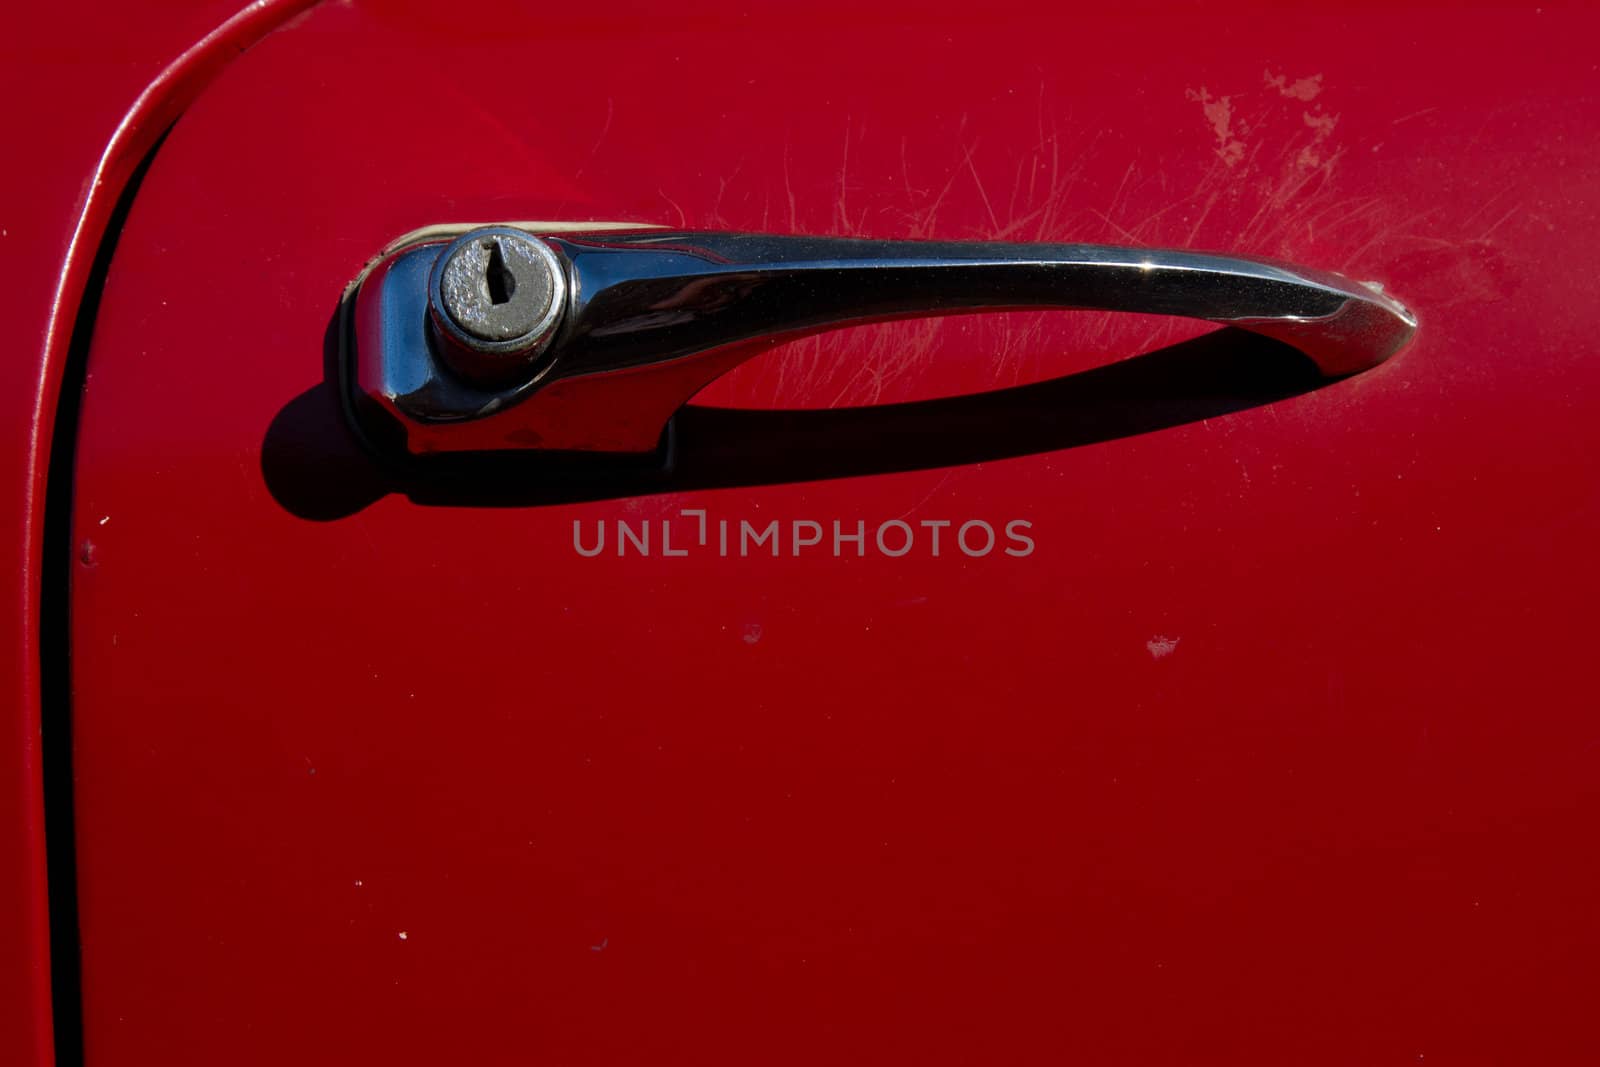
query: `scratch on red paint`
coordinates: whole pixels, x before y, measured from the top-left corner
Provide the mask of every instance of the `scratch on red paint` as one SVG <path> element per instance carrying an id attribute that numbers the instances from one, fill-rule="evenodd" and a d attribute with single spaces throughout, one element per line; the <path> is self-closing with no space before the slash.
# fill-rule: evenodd
<path id="1" fill-rule="evenodd" d="M 574 171 L 574 181 L 580 178 L 586 169 L 593 161 L 610 130 L 614 115 L 614 98 L 608 96 L 606 116 L 599 132 L 583 164 Z"/>
<path id="2" fill-rule="evenodd" d="M 678 223 L 680 227 L 687 227 L 688 223 L 686 214 L 680 205 L 666 194 L 664 190 L 658 190 L 658 194 L 674 209 L 678 216 Z"/>
<path id="3" fill-rule="evenodd" d="M 1452 251 L 1461 245 L 1428 232 L 1439 216 L 1437 205 L 1403 216 L 1384 195 L 1346 196 L 1339 181 L 1356 138 L 1373 131 L 1348 127 L 1338 108 L 1339 93 L 1319 74 L 1265 71 L 1254 84 L 1176 88 L 1203 119 L 1190 149 L 1132 148 L 1132 156 L 1108 171 L 1098 142 L 1109 132 L 1074 134 L 1052 114 L 1056 99 L 1042 78 L 1034 100 L 1036 141 L 1001 152 L 972 137 L 962 116 L 947 141 L 930 143 L 906 137 L 877 159 L 859 116 L 846 116 L 834 166 L 818 165 L 816 145 L 803 146 L 804 172 L 792 173 L 789 144 L 782 151 L 783 185 L 761 189 L 765 218 L 787 198 L 790 231 L 998 240 L 1099 240 L 1130 245 L 1217 248 L 1314 263 L 1377 276 L 1397 246 Z M 1113 313 L 1075 312 L 908 320 L 810 337 L 774 349 L 736 373 L 739 400 L 774 405 L 836 406 L 902 400 L 927 394 L 920 382 L 959 383 L 960 391 L 1010 385 L 1061 369 L 1064 356 L 1083 366 L 1168 343 L 1199 329 L 1185 320 L 1135 320 Z M 1480 241 L 1513 227 L 1524 214 L 1517 198 L 1495 199 L 1470 225 Z M 734 175 L 713 189 L 718 204 L 739 202 Z M 1090 165 L 1110 179 L 1078 192 Z"/>

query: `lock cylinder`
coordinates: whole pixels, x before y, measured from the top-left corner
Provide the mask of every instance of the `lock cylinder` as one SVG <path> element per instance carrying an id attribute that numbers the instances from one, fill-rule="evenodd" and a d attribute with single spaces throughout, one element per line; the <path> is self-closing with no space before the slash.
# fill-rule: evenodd
<path id="1" fill-rule="evenodd" d="M 561 323 L 568 289 L 565 267 L 549 245 L 516 228 L 500 226 L 471 230 L 445 247 L 435 261 L 429 279 L 429 314 L 436 355 L 456 376 L 478 386 L 506 386 L 531 375 Z"/>

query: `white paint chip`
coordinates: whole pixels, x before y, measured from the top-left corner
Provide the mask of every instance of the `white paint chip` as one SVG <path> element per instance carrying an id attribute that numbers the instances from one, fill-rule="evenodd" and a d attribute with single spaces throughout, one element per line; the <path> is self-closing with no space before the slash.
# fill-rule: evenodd
<path id="1" fill-rule="evenodd" d="M 1146 642 L 1146 647 L 1153 659 L 1160 659 L 1170 655 L 1176 650 L 1181 638 L 1170 638 L 1158 635 Z"/>

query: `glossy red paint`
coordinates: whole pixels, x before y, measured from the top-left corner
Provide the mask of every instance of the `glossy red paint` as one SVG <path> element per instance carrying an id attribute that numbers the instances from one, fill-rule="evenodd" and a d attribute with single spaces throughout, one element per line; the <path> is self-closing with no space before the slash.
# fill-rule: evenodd
<path id="1" fill-rule="evenodd" d="M 58 395 L 78 308 L 108 221 L 131 174 L 165 129 L 207 81 L 243 48 L 307 2 L 260 3 L 235 16 L 233 1 L 186 0 L 165 6 L 160 20 L 136 10 L 85 4 L 31 5 L 11 15 L 0 55 L 0 96 L 11 102 L 0 121 L 5 141 L 16 153 L 6 170 L 0 242 L 7 252 L 0 312 L 10 331 L 11 352 L 0 364 L 0 496 L 9 520 L 0 524 L 0 551 L 7 560 L 0 577 L 0 685 L 8 709 L 0 744 L 0 959 L 0 1042 L 8 1063 L 41 1064 L 53 1061 L 40 749 L 40 632 L 45 487 Z"/>
<path id="2" fill-rule="evenodd" d="M 92 1063 L 1043 1061 L 1110 1063 L 1593 1062 L 1600 867 L 1592 846 L 1600 803 L 1589 645 L 1600 515 L 1591 460 L 1597 441 L 1595 15 L 1575 9 L 1344 8 L 1332 14 L 1121 6 L 1096 12 L 973 8 L 549 10 L 328 3 L 239 59 L 196 101 L 157 156 L 116 251 L 91 351 L 77 459 L 72 610 L 86 1041 Z M 512 506 L 452 506 L 371 494 L 324 380 L 328 329 L 341 288 L 389 240 L 426 222 L 541 218 L 896 236 L 1055 238 L 1235 249 L 1378 278 L 1417 309 L 1424 325 L 1411 351 L 1372 373 L 1266 404 L 1245 401 L 1228 342 L 1206 342 L 1009 398 L 961 430 L 1002 441 L 985 460 L 918 470 L 880 417 L 698 415 L 704 451 L 753 422 L 773 464 L 856 433 L 855 476 L 765 485 L 755 449 L 701 487 L 613 499 L 584 489 Z M 712 386 L 701 403 L 787 409 L 908 401 L 1045 381 L 1181 341 L 1200 328 L 1094 315 L 1033 314 L 896 324 L 815 338 L 766 354 Z M 1032 555 L 929 553 L 731 558 L 574 552 L 573 524 L 679 521 L 685 508 L 736 521 L 1031 521 Z"/>

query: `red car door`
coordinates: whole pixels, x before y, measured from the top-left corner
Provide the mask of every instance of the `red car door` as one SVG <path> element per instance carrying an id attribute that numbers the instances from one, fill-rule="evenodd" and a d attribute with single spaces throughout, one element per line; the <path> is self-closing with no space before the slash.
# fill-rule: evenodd
<path id="1" fill-rule="evenodd" d="M 109 260 L 87 357 L 71 472 L 70 657 L 82 1037 L 90 1064 L 844 1062 L 1319 1063 L 1594 1062 L 1600 793 L 1591 660 L 1597 494 L 1595 15 L 1581 8 L 1046 6 L 436 5 L 321 3 L 226 64 L 153 154 Z M 488 476 L 413 482 L 373 462 L 348 429 L 340 389 L 340 294 L 388 242 L 422 226 L 531 219 L 866 237 L 1060 241 L 1221 250 L 1293 261 L 1383 283 L 1422 323 L 1410 348 L 1371 372 L 1326 383 L 1263 348 L 1191 320 L 1058 310 L 919 319 L 827 332 L 776 348 L 715 381 L 680 418 L 675 471 L 646 483 L 512 464 Z"/>

